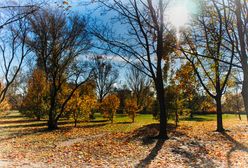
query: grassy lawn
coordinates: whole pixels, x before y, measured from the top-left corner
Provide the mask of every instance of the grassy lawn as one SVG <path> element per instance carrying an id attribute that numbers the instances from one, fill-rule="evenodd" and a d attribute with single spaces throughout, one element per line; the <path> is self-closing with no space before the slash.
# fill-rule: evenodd
<path id="1" fill-rule="evenodd" d="M 217 116 L 215 115 L 217 114 L 208 114 L 202 115 L 196 114 L 192 119 L 188 117 L 186 118 L 181 119 L 181 120 L 186 121 L 215 121 Z M 222 116 L 223 120 L 230 119 L 238 119 L 238 115 L 234 114 L 223 114 Z M 241 119 L 244 120 L 246 119 L 246 115 L 241 115 Z"/>
<path id="2" fill-rule="evenodd" d="M 105 131 L 116 132 L 129 132 L 146 125 L 151 124 L 158 123 L 158 120 L 154 119 L 154 117 L 150 114 L 138 114 L 135 119 L 135 123 L 132 123 L 130 118 L 125 114 L 116 114 L 114 118 L 114 123 L 112 124 L 105 118 L 99 113 L 95 113 L 95 119 L 88 122 L 79 122 L 76 126 L 80 128 L 95 127 L 101 127 L 101 129 Z M 22 116 L 18 111 L 12 111 L 7 113 L 0 116 L 0 120 L 2 120 L 0 127 L 2 130 L 0 133 L 0 138 L 4 135 L 12 134 L 16 131 L 32 129 L 46 129 L 47 120 L 38 121 Z M 187 117 L 183 118 L 180 118 L 180 123 L 189 122 L 215 121 L 216 121 L 216 114 L 208 114 L 206 115 L 196 115 L 192 118 Z M 68 120 L 62 118 L 59 122 L 59 127 L 61 128 L 74 127 L 74 122 L 72 119 Z M 235 119 L 236 121 L 238 118 L 238 116 L 234 114 L 223 114 L 223 120 Z M 246 119 L 246 115 L 242 115 L 242 120 Z M 174 122 L 171 118 L 168 122 L 173 124 Z"/>
<path id="3" fill-rule="evenodd" d="M 147 138 L 158 134 L 158 121 L 154 119 L 152 115 L 148 114 L 139 114 L 135 119 L 135 123 L 131 123 L 131 119 L 127 115 L 116 114 L 113 125 L 99 114 L 96 114 L 96 119 L 90 122 L 80 122 L 77 128 L 74 128 L 73 120 L 61 120 L 59 123 L 59 129 L 54 131 L 47 131 L 46 120 L 38 121 L 23 117 L 16 110 L 0 116 L 0 167 L 37 167 L 41 168 L 54 167 L 248 167 L 248 128 L 244 115 L 241 122 L 236 115 L 228 114 L 223 114 L 224 126 L 228 131 L 222 134 L 215 132 L 216 126 L 216 115 L 195 115 L 193 119 L 185 118 L 181 119 L 178 128 L 173 127 L 174 121 L 170 120 L 169 134 L 170 139 L 162 142 Z"/>

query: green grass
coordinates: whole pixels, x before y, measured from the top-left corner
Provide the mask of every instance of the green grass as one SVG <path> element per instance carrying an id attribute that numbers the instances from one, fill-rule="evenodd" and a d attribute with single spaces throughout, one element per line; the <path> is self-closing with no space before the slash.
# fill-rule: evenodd
<path id="1" fill-rule="evenodd" d="M 106 131 L 115 132 L 128 132 L 146 125 L 154 123 L 158 123 L 158 120 L 155 120 L 151 114 L 139 114 L 135 117 L 135 121 L 133 124 L 132 121 L 126 114 L 116 114 L 114 118 L 113 124 L 109 123 L 111 122 L 105 119 L 107 118 L 103 118 L 101 114 L 100 113 L 96 113 L 95 115 L 95 119 L 88 123 L 80 123 L 80 127 L 81 125 L 82 127 L 88 125 L 86 126 L 93 125 L 91 126 L 97 125 L 97 124 L 102 126 L 101 129 Z"/>
<path id="2" fill-rule="evenodd" d="M 196 114 L 198 115 L 194 115 L 193 118 L 186 117 L 181 119 L 181 120 L 186 121 L 198 121 L 196 122 L 205 121 L 215 121 L 217 116 L 215 115 L 217 114 L 208 114 L 202 115 Z M 234 114 L 223 114 L 222 116 L 223 120 L 228 119 L 238 119 L 238 115 Z M 245 115 L 241 115 L 242 120 L 244 120 L 246 116 Z"/>
<path id="3" fill-rule="evenodd" d="M 81 122 L 77 124 L 77 128 L 94 128 L 98 129 L 102 131 L 113 132 L 128 132 L 149 124 L 158 123 L 159 121 L 153 118 L 152 114 L 139 114 L 135 117 L 135 121 L 133 124 L 131 119 L 125 114 L 115 114 L 113 125 L 105 118 L 99 113 L 95 113 L 95 119 L 89 122 Z M 42 121 L 36 121 L 22 116 L 16 111 L 12 111 L 4 116 L 0 116 L 0 127 L 2 130 L 0 136 L 9 134 L 12 132 L 18 132 L 21 130 L 31 129 L 35 128 L 40 129 L 47 129 L 47 120 L 43 119 Z M 184 118 L 180 117 L 180 121 L 195 122 L 212 121 L 216 121 L 216 114 L 209 114 L 207 115 L 195 115 L 192 119 L 188 117 Z M 59 128 L 74 127 L 74 122 L 72 119 L 68 120 L 62 118 L 59 122 Z M 238 116 L 233 114 L 223 114 L 223 120 L 230 119 L 238 119 Z M 242 115 L 242 120 L 245 120 L 245 115 Z M 174 120 L 169 120 L 169 123 L 174 123 Z"/>

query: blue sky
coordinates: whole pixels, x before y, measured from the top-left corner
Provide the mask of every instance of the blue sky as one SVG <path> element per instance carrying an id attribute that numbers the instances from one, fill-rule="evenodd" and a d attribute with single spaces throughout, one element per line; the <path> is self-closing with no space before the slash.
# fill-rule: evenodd
<path id="1" fill-rule="evenodd" d="M 72 14 L 75 13 L 80 15 L 82 12 L 82 15 L 88 15 L 92 18 L 97 18 L 97 20 L 102 21 L 106 23 L 110 22 L 113 13 L 110 13 L 102 15 L 101 11 L 99 10 L 94 10 L 96 9 L 98 5 L 96 3 L 92 3 L 92 0 L 67 0 L 68 4 L 63 2 L 65 1 L 63 0 L 45 0 L 49 6 L 56 8 L 58 8 L 58 6 L 62 6 L 66 7 L 71 6 L 68 12 Z M 182 6 L 186 8 L 191 12 L 195 12 L 196 10 L 193 0 L 170 0 L 171 5 L 170 6 L 172 7 L 169 7 L 168 11 L 175 6 Z M 39 2 L 39 4 L 42 0 L 0 0 L 0 5 L 2 5 L 18 3 L 24 4 L 30 2 Z M 120 72 L 120 81 L 124 81 L 125 71 L 126 68 L 118 67 L 118 68 Z M 116 32 L 123 32 L 123 25 L 116 25 L 115 23 Z M 114 57 L 113 61 L 117 62 L 121 62 L 122 61 L 118 58 Z M 179 19 L 181 18 L 176 18 Z M 121 83 L 124 84 L 123 82 Z"/>

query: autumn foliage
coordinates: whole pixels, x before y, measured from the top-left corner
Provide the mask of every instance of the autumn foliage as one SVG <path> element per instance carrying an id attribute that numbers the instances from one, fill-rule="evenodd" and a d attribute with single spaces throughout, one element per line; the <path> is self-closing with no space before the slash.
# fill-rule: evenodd
<path id="1" fill-rule="evenodd" d="M 35 69 L 32 74 L 28 82 L 27 89 L 27 93 L 23 100 L 21 107 L 21 113 L 28 117 L 34 117 L 38 120 L 39 120 L 47 114 L 48 107 L 48 103 L 47 96 L 49 92 L 48 87 L 48 83 L 47 85 L 45 75 L 43 71 L 39 69 Z"/>
<path id="2" fill-rule="evenodd" d="M 80 93 L 78 90 L 73 96 L 69 102 L 68 105 L 68 111 L 74 120 L 74 126 L 76 127 L 79 119 L 86 121 L 87 121 L 90 119 L 90 115 L 92 111 L 96 106 L 96 97 L 95 97 L 91 95 L 80 95 Z"/>
<path id="3" fill-rule="evenodd" d="M 117 109 L 118 109 L 118 108 L 120 104 L 119 98 L 114 94 L 111 94 L 109 95 L 103 99 L 102 103 L 100 103 L 100 107 L 99 108 L 102 113 L 103 113 L 104 117 L 109 119 L 111 122 L 112 123 L 113 123 L 113 119 Z"/>
<path id="4" fill-rule="evenodd" d="M 139 110 L 139 109 L 135 100 L 136 99 L 127 99 L 125 103 L 125 111 L 132 120 L 133 123 L 135 118 L 135 117 L 137 113 Z"/>
<path id="5" fill-rule="evenodd" d="M 11 109 L 11 105 L 10 104 L 8 101 L 9 100 L 4 99 L 6 100 L 4 100 L 1 102 L 0 103 L 0 111 L 4 111 L 9 110 Z"/>

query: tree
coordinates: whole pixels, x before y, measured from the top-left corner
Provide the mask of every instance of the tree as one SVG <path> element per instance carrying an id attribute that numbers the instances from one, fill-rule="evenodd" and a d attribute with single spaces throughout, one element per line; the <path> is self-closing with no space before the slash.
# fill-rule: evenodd
<path id="1" fill-rule="evenodd" d="M 232 25 L 229 29 L 234 33 L 235 39 L 236 40 L 232 41 L 233 45 L 235 45 L 235 49 L 237 50 L 238 59 L 241 65 L 241 68 L 243 72 L 243 79 L 242 94 L 245 107 L 245 109 L 247 117 L 247 122 L 248 120 L 248 70 L 248 50 L 247 31 L 248 17 L 247 13 L 248 9 L 247 1 L 245 0 L 229 0 L 227 1 L 222 1 L 222 4 L 226 10 L 227 11 L 233 11 L 232 16 L 236 17 L 235 18 L 232 23 Z"/>
<path id="2" fill-rule="evenodd" d="M 205 95 L 201 95 L 199 98 L 198 104 L 200 105 L 200 109 L 202 113 L 212 113 L 216 112 L 216 105 L 215 100 L 211 99 L 213 98 L 207 94 Z"/>
<path id="3" fill-rule="evenodd" d="M 140 64 L 144 70 L 137 68 L 151 78 L 154 82 L 158 101 L 160 108 L 160 131 L 158 137 L 162 139 L 167 139 L 167 113 L 165 105 L 166 100 L 164 94 L 163 71 L 163 64 L 165 59 L 174 51 L 175 41 L 175 37 L 173 33 L 168 31 L 168 30 L 165 26 L 165 11 L 167 4 L 162 0 L 156 1 L 148 0 L 145 2 L 141 0 L 136 0 L 124 1 L 114 0 L 110 2 L 102 0 L 98 0 L 99 3 L 109 10 L 114 11 L 112 12 L 118 15 L 114 18 L 116 22 L 122 24 L 125 28 L 124 32 L 116 34 L 112 33 L 114 31 L 107 31 L 108 29 L 105 25 L 95 27 L 92 33 L 102 42 L 98 47 L 109 53 L 116 55 L 120 57 L 132 66 L 136 66 L 136 62 Z M 103 27 L 102 31 L 98 29 Z"/>
<path id="4" fill-rule="evenodd" d="M 197 91 L 199 90 L 199 85 L 200 85 L 194 72 L 194 70 L 190 63 L 191 62 L 184 63 L 186 64 L 181 65 L 180 69 L 177 70 L 175 78 L 175 83 L 177 83 L 177 87 L 179 94 L 182 94 L 183 98 L 187 100 L 186 101 L 187 107 L 191 109 L 190 116 L 192 118 L 193 118 L 193 114 L 197 109 L 197 103 L 198 103 L 196 99 L 198 95 Z"/>
<path id="5" fill-rule="evenodd" d="M 149 78 L 149 77 L 140 71 L 139 69 L 143 69 L 141 65 L 135 65 L 140 68 L 138 69 L 133 66 L 131 66 L 126 75 L 127 79 L 126 79 L 128 87 L 130 88 L 135 99 L 138 107 L 142 110 L 142 109 L 146 108 L 147 104 L 147 100 L 151 93 L 150 92 L 151 82 Z"/>
<path id="6" fill-rule="evenodd" d="M 118 77 L 118 70 L 114 68 L 110 61 L 100 56 L 96 56 L 93 60 L 93 66 L 94 70 L 93 73 L 96 85 L 96 90 L 99 101 L 101 103 L 105 96 L 110 93 L 113 89 L 113 87 Z"/>
<path id="7" fill-rule="evenodd" d="M 96 107 L 96 99 L 94 96 L 90 95 L 82 95 L 82 92 L 81 95 L 79 90 L 77 90 L 74 94 L 69 102 L 68 101 L 67 109 L 71 114 L 74 120 L 74 125 L 76 128 L 79 119 L 83 119 L 87 121 L 90 119 L 90 116 L 92 109 Z"/>
<path id="8" fill-rule="evenodd" d="M 47 116 L 47 112 L 49 107 L 48 104 L 48 98 L 47 96 L 49 91 L 48 88 L 49 87 L 46 81 L 45 75 L 43 71 L 39 69 L 35 69 L 29 79 L 27 86 L 27 93 L 24 98 L 21 105 L 21 109 L 20 112 L 26 116 L 29 117 L 36 117 L 37 120 L 39 120 L 44 117 Z"/>
<path id="9" fill-rule="evenodd" d="M 5 99 L 1 102 L 0 103 L 0 111 L 4 111 L 12 109 L 11 108 L 11 106 L 8 100 L 6 99 Z M 0 81 L 0 90 L 1 90 L 3 85 L 2 85 Z"/>
<path id="10" fill-rule="evenodd" d="M 19 110 L 21 107 L 21 103 L 22 105 L 23 100 L 27 93 L 27 88 L 28 78 L 30 77 L 26 71 L 25 73 L 23 69 L 21 69 L 15 78 L 15 79 L 8 89 L 8 91 L 5 97 L 6 97 L 11 105 L 13 111 L 14 110 Z M 34 70 L 32 70 L 28 68 L 27 67 L 27 71 L 31 72 Z"/>
<path id="11" fill-rule="evenodd" d="M 100 105 L 100 109 L 102 112 L 104 116 L 104 117 L 108 118 L 111 122 L 112 123 L 113 123 L 113 119 L 117 109 L 118 109 L 120 102 L 118 98 L 115 94 L 111 94 L 105 97 Z"/>
<path id="12" fill-rule="evenodd" d="M 3 79 L 2 87 L 0 90 L 0 103 L 3 102 L 9 88 L 14 81 L 21 68 L 24 58 L 28 55 L 29 51 L 25 48 L 24 43 L 28 32 L 25 21 L 27 16 L 31 14 L 36 12 L 41 4 L 26 4 L 22 5 L 15 2 L 13 4 L 9 4 L 5 3 L 4 5 L 0 4 L 0 15 L 1 13 L 0 22 L 0 30 L 9 36 L 4 36 L 0 37 L 1 38 L 0 47 L 1 56 L 0 61 L 2 67 L 5 67 L 2 69 Z"/>
<path id="13" fill-rule="evenodd" d="M 97 108 L 96 106 L 97 106 L 95 90 L 95 84 L 93 80 L 93 79 L 86 82 L 82 85 L 80 86 L 78 90 L 76 90 L 72 97 L 69 101 L 66 108 L 66 116 L 72 116 L 72 117 L 74 120 L 74 126 L 76 127 L 79 119 L 83 119 L 83 120 L 87 121 L 92 118 L 93 110 Z"/>
<path id="14" fill-rule="evenodd" d="M 12 2 L 14 4 L 3 4 L 5 5 L 0 4 L 0 12 L 1 16 L 0 29 L 4 28 L 4 27 L 9 25 L 13 23 L 21 20 L 25 18 L 31 14 L 32 14 L 39 10 L 39 6 L 42 4 L 17 4 L 15 1 L 14 3 Z"/>
<path id="15" fill-rule="evenodd" d="M 123 87 L 122 85 L 122 87 L 115 90 L 114 93 L 116 93 L 116 94 L 120 101 L 119 110 L 118 108 L 118 113 L 125 113 L 125 101 L 130 98 L 132 97 L 131 92 L 127 87 L 125 84 Z"/>
<path id="16" fill-rule="evenodd" d="M 132 120 L 132 121 L 134 124 L 134 120 L 137 112 L 139 111 L 139 107 L 137 105 L 137 101 L 136 103 L 135 99 L 127 99 L 125 103 L 125 110 L 128 115 Z"/>
<path id="17" fill-rule="evenodd" d="M 227 112 L 231 112 L 236 113 L 239 115 L 239 119 L 241 120 L 241 116 L 240 113 L 243 112 L 244 112 L 244 105 L 241 94 L 229 93 L 230 94 L 226 94 L 224 103 L 223 104 L 223 111 Z"/>
<path id="18" fill-rule="evenodd" d="M 2 68 L 1 76 L 2 80 L 2 85 L 0 89 L 0 102 L 4 101 L 4 99 L 6 95 L 9 88 L 14 81 L 18 74 L 20 70 L 24 60 L 30 52 L 30 50 L 29 49 L 25 47 L 25 42 L 27 37 L 28 31 L 27 23 L 25 18 L 15 22 L 10 25 L 4 30 L 1 30 L 4 32 L 4 36 L 0 36 L 0 65 Z"/>
<path id="19" fill-rule="evenodd" d="M 191 64 L 202 86 L 209 95 L 216 101 L 217 117 L 217 131 L 222 132 L 224 131 L 222 120 L 222 110 L 221 103 L 222 95 L 224 94 L 231 71 L 235 52 L 233 42 L 233 34 L 229 30 L 230 25 L 230 21 L 225 12 L 223 8 L 221 8 L 215 0 L 211 0 L 211 2 L 207 1 L 203 1 L 202 6 L 202 11 L 196 16 L 193 27 L 189 30 L 189 34 L 184 33 L 185 46 L 181 50 L 183 54 Z M 219 60 L 225 60 L 230 64 L 225 64 Z M 223 17 L 223 13 L 225 14 Z"/>
<path id="20" fill-rule="evenodd" d="M 29 22 L 32 33 L 26 41 L 27 46 L 35 53 L 37 60 L 37 68 L 41 69 L 45 74 L 47 83 L 49 84 L 49 89 L 50 93 L 49 97 L 48 128 L 52 130 L 58 127 L 57 123 L 64 112 L 68 102 L 78 88 L 91 78 L 91 71 L 87 65 L 87 64 L 78 60 L 79 55 L 84 55 L 91 46 L 90 39 L 86 30 L 86 21 L 84 18 L 76 16 L 66 17 L 66 14 L 60 11 L 47 10 L 43 9 L 29 17 Z M 68 88 L 67 92 L 63 92 L 63 87 L 69 84 L 73 87 Z M 63 95 L 62 100 L 58 101 L 61 95 Z"/>

